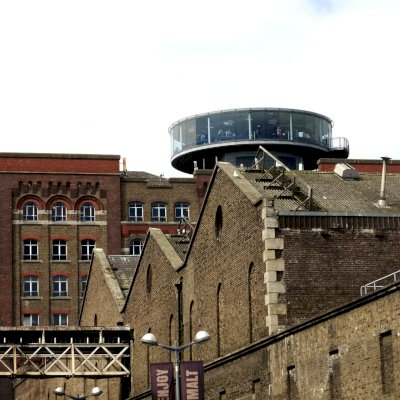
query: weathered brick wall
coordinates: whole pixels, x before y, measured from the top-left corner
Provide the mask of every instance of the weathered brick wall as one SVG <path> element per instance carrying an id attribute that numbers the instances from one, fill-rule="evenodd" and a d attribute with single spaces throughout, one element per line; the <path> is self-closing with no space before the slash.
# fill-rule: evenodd
<path id="1" fill-rule="evenodd" d="M 150 348 L 140 343 L 140 338 L 146 333 L 150 331 L 155 334 L 160 344 L 173 344 L 177 337 L 177 293 L 175 285 L 179 283 L 181 274 L 175 272 L 155 239 L 151 236 L 146 245 L 146 250 L 142 255 L 141 261 L 133 284 L 128 302 L 124 311 L 124 324 L 129 324 L 134 330 L 135 340 L 133 346 L 133 356 L 131 366 L 133 390 L 138 394 L 149 387 L 149 363 L 170 360 L 171 356 L 168 351 L 157 348 Z"/>
<path id="2" fill-rule="evenodd" d="M 80 317 L 79 326 L 95 326 L 116 327 L 123 319 L 120 310 L 123 303 L 123 295 L 114 276 L 105 254 L 101 249 L 96 249 L 94 253 L 93 261 L 91 266 L 87 289 Z"/>
<path id="3" fill-rule="evenodd" d="M 385 296 L 363 304 L 363 300 L 344 309 L 331 314 L 325 317 L 317 318 L 310 323 L 259 343 L 255 350 L 250 347 L 206 366 L 207 370 L 205 377 L 207 399 L 266 399 L 273 400 L 294 399 L 298 400 L 367 399 L 375 400 L 400 398 L 399 380 L 400 340 L 398 335 L 400 324 L 398 317 L 400 310 L 400 288 L 397 289 Z"/>
<path id="4" fill-rule="evenodd" d="M 288 314 L 285 324 L 289 326 L 307 319 L 359 297 L 361 286 L 398 270 L 400 255 L 400 232 L 386 230 L 383 237 L 376 237 L 373 230 L 360 231 L 354 230 L 331 231 L 329 235 L 323 235 L 319 232 L 304 230 L 286 230 L 282 231 L 284 238 L 284 249 L 282 253 L 285 263 L 284 281 L 287 293 L 280 300 L 287 303 Z"/>
<path id="5" fill-rule="evenodd" d="M 212 340 L 193 349 L 193 358 L 199 357 L 210 360 L 247 344 L 262 337 L 266 334 L 265 320 L 266 310 L 264 299 L 265 294 L 262 229 L 261 211 L 259 207 L 254 207 L 239 189 L 231 183 L 225 173 L 218 171 L 216 178 L 194 240 L 186 268 L 187 279 L 185 297 L 185 311 L 184 318 L 187 325 L 191 318 L 193 332 L 203 329 L 210 333 Z M 194 304 L 194 312 L 190 319 L 189 306 L 192 300 Z"/>

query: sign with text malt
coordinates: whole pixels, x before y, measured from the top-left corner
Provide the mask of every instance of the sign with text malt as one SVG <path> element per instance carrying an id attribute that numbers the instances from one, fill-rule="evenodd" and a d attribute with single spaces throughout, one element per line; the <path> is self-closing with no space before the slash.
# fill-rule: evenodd
<path id="1" fill-rule="evenodd" d="M 154 400 L 174 400 L 174 391 L 173 368 L 173 363 L 150 363 L 151 382 L 152 398 Z"/>
<path id="2" fill-rule="evenodd" d="M 203 361 L 185 361 L 180 363 L 181 391 L 182 396 L 182 400 L 204 400 L 204 376 Z"/>

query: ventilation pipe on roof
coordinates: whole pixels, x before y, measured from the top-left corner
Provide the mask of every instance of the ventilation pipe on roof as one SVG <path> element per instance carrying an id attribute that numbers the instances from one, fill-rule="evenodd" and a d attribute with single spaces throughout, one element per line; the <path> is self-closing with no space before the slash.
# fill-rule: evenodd
<path id="1" fill-rule="evenodd" d="M 390 157 L 381 157 L 382 161 L 383 159 L 382 173 L 381 188 L 380 193 L 380 197 L 378 201 L 378 207 L 379 207 L 383 208 L 387 206 L 386 201 L 386 195 L 385 191 L 386 179 L 387 167 L 387 163 L 390 159 Z"/>

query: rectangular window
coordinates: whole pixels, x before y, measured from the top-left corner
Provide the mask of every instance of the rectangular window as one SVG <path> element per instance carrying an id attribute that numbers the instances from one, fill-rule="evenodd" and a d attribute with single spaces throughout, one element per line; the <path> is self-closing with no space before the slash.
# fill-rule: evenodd
<path id="1" fill-rule="evenodd" d="M 37 314 L 24 314 L 23 317 L 23 326 L 38 326 L 39 324 L 39 315 Z"/>
<path id="2" fill-rule="evenodd" d="M 298 392 L 297 381 L 296 370 L 294 365 L 287 367 L 287 381 L 288 399 L 292 400 L 298 398 Z"/>
<path id="3" fill-rule="evenodd" d="M 88 276 L 86 275 L 83 276 L 82 275 L 80 281 L 81 285 L 80 285 L 81 287 L 81 297 L 84 297 L 87 285 Z"/>
<path id="4" fill-rule="evenodd" d="M 35 276 L 25 276 L 23 280 L 23 296 L 26 297 L 37 297 L 39 294 L 38 282 L 38 278 Z"/>
<path id="5" fill-rule="evenodd" d="M 67 242 L 64 240 L 54 240 L 52 246 L 52 259 L 55 260 L 66 260 L 67 258 Z"/>
<path id="6" fill-rule="evenodd" d="M 152 205 L 152 222 L 165 222 L 167 221 L 166 214 L 166 208 L 165 204 L 161 203 L 156 203 Z"/>
<path id="7" fill-rule="evenodd" d="M 81 260 L 90 261 L 92 256 L 93 251 L 95 247 L 95 241 L 90 239 L 86 239 L 81 241 Z"/>
<path id="8" fill-rule="evenodd" d="M 24 240 L 23 245 L 23 259 L 29 261 L 39 260 L 38 259 L 38 243 L 37 241 L 32 239 L 27 239 L 29 240 Z"/>
<path id="9" fill-rule="evenodd" d="M 175 219 L 176 221 L 180 221 L 183 219 L 189 219 L 189 205 L 185 203 L 177 203 L 175 207 Z"/>
<path id="10" fill-rule="evenodd" d="M 143 205 L 140 203 L 133 203 L 129 205 L 129 221 L 136 222 L 143 222 Z"/>
<path id="11" fill-rule="evenodd" d="M 64 297 L 68 296 L 68 278 L 64 276 L 60 275 L 53 277 L 52 288 L 52 296 L 55 297 Z"/>
<path id="12" fill-rule="evenodd" d="M 395 387 L 394 375 L 393 348 L 393 339 L 391 330 L 380 334 L 379 342 L 380 346 L 381 369 L 382 391 L 385 395 L 393 392 Z"/>
<path id="13" fill-rule="evenodd" d="M 329 352 L 328 368 L 329 366 L 329 382 L 330 398 L 333 400 L 340 399 L 342 398 L 341 393 L 341 381 L 340 370 L 339 357 L 339 353 L 338 349 L 335 349 Z"/>
<path id="14" fill-rule="evenodd" d="M 54 326 L 67 326 L 68 324 L 68 314 L 53 314 L 52 317 L 52 322 Z"/>

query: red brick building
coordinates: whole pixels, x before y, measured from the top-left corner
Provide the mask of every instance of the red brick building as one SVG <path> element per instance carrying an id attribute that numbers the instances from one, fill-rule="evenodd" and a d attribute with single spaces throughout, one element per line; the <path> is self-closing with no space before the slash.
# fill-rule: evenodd
<path id="1" fill-rule="evenodd" d="M 120 157 L 115 155 L 30 154 L 0 153 L 0 225 L 5 239 L 0 244 L 2 259 L 0 270 L 0 299 L 2 306 L 0 325 L 71 325 L 76 324 L 86 283 L 92 252 L 95 247 L 103 248 L 107 255 L 118 254 L 132 255 L 132 259 L 137 259 L 141 252 L 144 238 L 150 226 L 156 226 L 168 233 L 176 233 L 182 219 L 186 221 L 183 225 L 194 226 L 197 219 L 204 190 L 202 179 L 188 178 L 168 179 L 145 173 L 120 171 Z"/>

